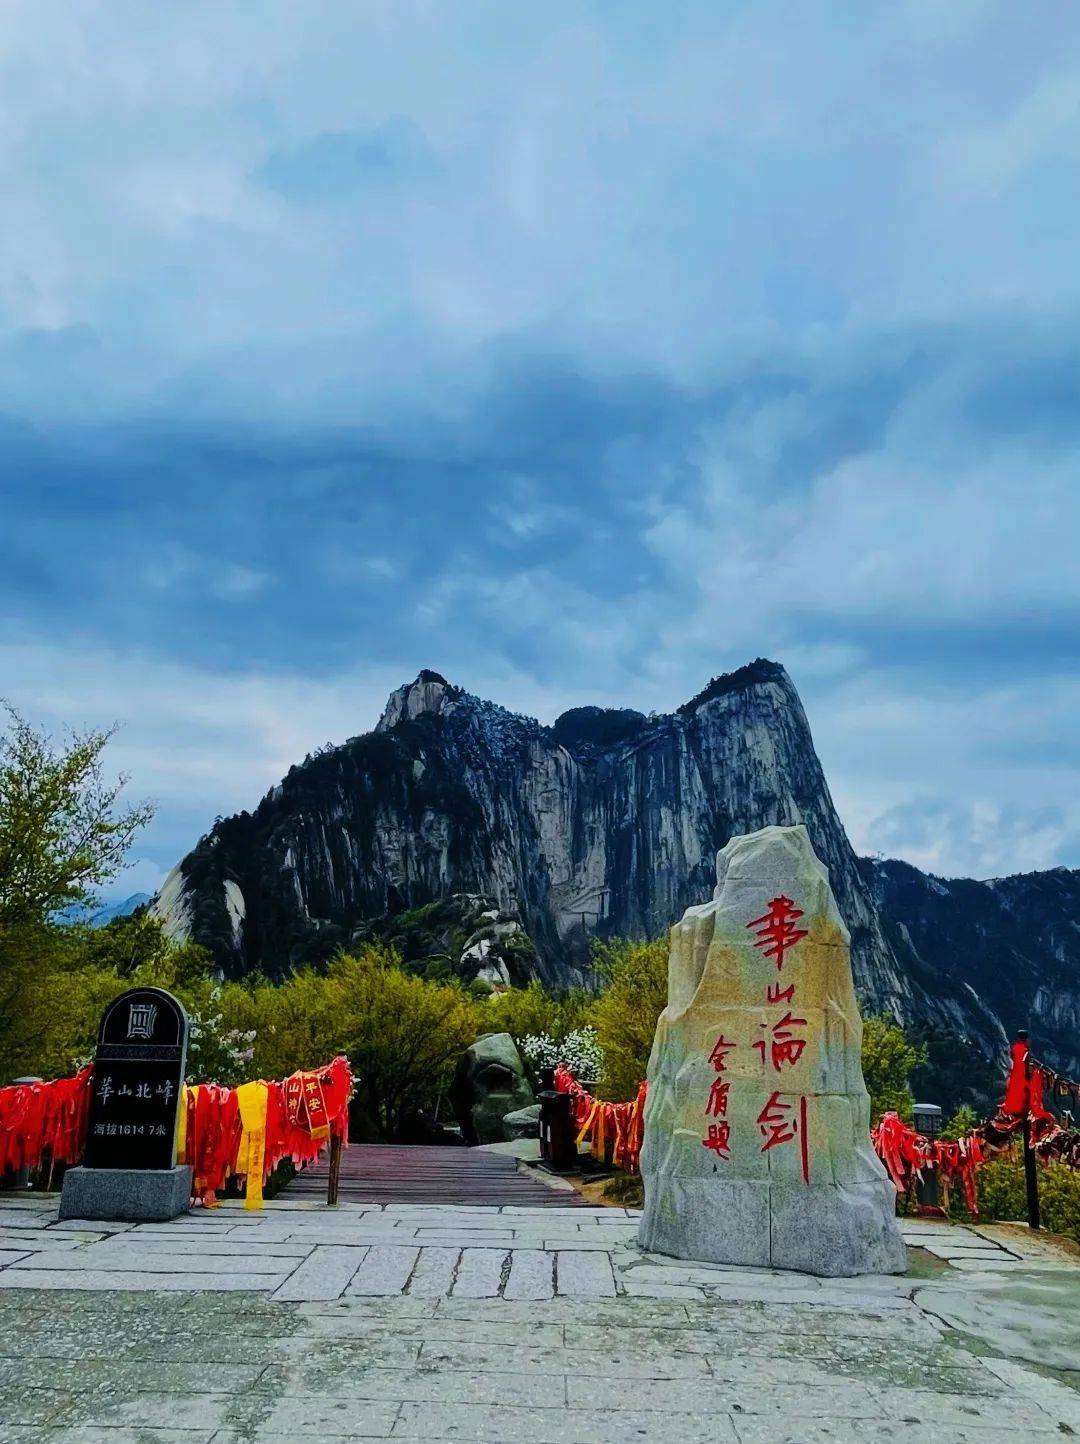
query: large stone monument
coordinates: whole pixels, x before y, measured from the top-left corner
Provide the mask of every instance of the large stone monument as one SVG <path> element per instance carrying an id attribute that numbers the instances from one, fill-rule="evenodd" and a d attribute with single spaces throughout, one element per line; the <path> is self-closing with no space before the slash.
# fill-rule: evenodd
<path id="1" fill-rule="evenodd" d="M 770 1266 L 829 1276 L 903 1272 L 907 1260 L 895 1219 L 895 1192 L 869 1141 L 869 1101 L 861 1070 L 862 1023 L 853 988 L 847 932 L 829 886 L 828 875 L 802 826 L 769 828 L 731 840 L 717 857 L 717 884 L 712 902 L 689 909 L 671 931 L 667 1006 L 659 1020 L 649 1066 L 642 1168 L 646 1197 L 639 1239 L 644 1247 L 678 1257 L 742 1265 Z"/>
<path id="2" fill-rule="evenodd" d="M 178 1109 L 183 1093 L 189 1023 L 182 1004 L 167 991 L 150 987 L 130 990 L 113 1001 L 102 1016 L 96 1050 L 87 1137 L 82 1166 L 66 1170 L 62 1187 L 60 1217 L 126 1221 L 159 1221 L 174 1218 L 189 1206 L 192 1181 L 191 1167 L 176 1164 Z"/>

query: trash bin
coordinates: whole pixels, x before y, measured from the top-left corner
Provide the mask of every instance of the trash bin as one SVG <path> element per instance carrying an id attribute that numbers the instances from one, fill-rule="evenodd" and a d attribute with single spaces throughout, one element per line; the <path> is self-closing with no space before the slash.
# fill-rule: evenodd
<path id="1" fill-rule="evenodd" d="M 550 1087 L 542 1090 L 539 1095 L 540 1108 L 539 1131 L 541 1166 L 554 1173 L 576 1172 L 578 1165 L 575 1131 L 571 1114 L 571 1102 L 570 1095 Z"/>
<path id="2" fill-rule="evenodd" d="M 916 1196 L 920 1213 L 939 1217 L 943 1212 L 940 1200 L 940 1182 L 936 1168 L 923 1169 L 921 1178 L 916 1185 Z M 915 1129 L 931 1143 L 940 1135 L 943 1121 L 941 1106 L 927 1103 L 915 1103 L 913 1111 Z"/>

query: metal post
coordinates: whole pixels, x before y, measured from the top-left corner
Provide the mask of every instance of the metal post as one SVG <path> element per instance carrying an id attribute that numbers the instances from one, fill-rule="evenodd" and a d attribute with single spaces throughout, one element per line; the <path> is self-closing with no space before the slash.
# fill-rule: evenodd
<path id="1" fill-rule="evenodd" d="M 1037 1162 L 1031 1139 L 1030 1092 L 1030 1082 L 1032 1067 L 1029 1050 L 1025 1065 L 1025 1076 L 1028 1084 L 1025 1096 L 1025 1114 L 1023 1122 L 1023 1152 L 1028 1222 L 1030 1230 L 1040 1230 L 1041 1225 L 1037 1167 Z M 1017 1041 L 1026 1043 L 1029 1035 L 1026 1029 L 1017 1032 Z"/>
<path id="2" fill-rule="evenodd" d="M 338 1202 L 338 1194 L 342 1147 L 342 1139 L 340 1135 L 334 1134 L 331 1139 L 330 1146 L 328 1178 L 327 1207 L 336 1207 Z"/>

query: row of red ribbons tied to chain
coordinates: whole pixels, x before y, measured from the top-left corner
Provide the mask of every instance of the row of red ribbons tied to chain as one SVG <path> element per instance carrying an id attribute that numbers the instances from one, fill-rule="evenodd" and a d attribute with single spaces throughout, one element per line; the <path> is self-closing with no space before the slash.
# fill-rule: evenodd
<path id="1" fill-rule="evenodd" d="M 936 1172 L 945 1194 L 943 1206 L 947 1212 L 949 1193 L 958 1181 L 962 1187 L 968 1208 L 973 1215 L 979 1214 L 975 1172 L 986 1156 L 980 1130 L 976 1130 L 956 1141 L 928 1140 L 893 1112 L 886 1112 L 871 1133 L 872 1142 L 898 1192 L 906 1194 L 928 1169 Z"/>
<path id="2" fill-rule="evenodd" d="M 247 1208 L 261 1208 L 265 1181 L 284 1158 L 300 1167 L 315 1160 L 334 1136 L 348 1144 L 348 1103 L 353 1091 L 353 1078 L 347 1059 L 340 1055 L 324 1068 L 297 1072 L 278 1082 L 255 1081 L 232 1088 L 211 1084 L 187 1085 L 178 1125 L 177 1161 L 193 1166 L 193 1195 L 210 1208 L 230 1178 L 243 1179 Z"/>
<path id="3" fill-rule="evenodd" d="M 950 1191 L 959 1182 L 969 1211 L 978 1216 L 977 1170 L 983 1162 L 1011 1145 L 1015 1138 L 1024 1136 L 1024 1128 L 1037 1157 L 1044 1162 L 1059 1161 L 1080 1169 L 1080 1129 L 1063 1126 L 1046 1105 L 1047 1092 L 1056 1103 L 1065 1097 L 1080 1104 L 1080 1086 L 1032 1058 L 1026 1039 L 1012 1043 L 1010 1071 L 1002 1103 L 994 1116 L 958 1140 L 927 1139 L 893 1112 L 886 1113 L 871 1134 L 872 1142 L 899 1194 L 910 1192 L 926 1170 L 935 1170 L 944 1191 L 943 1205 L 947 1212 Z"/>
<path id="4" fill-rule="evenodd" d="M 644 1129 L 644 1112 L 647 1084 L 643 1080 L 633 1101 L 614 1103 L 596 1099 L 578 1082 L 564 1064 L 555 1068 L 554 1081 L 556 1090 L 570 1094 L 572 1122 L 577 1130 L 577 1144 L 588 1142 L 593 1156 L 633 1174 L 637 1174 Z"/>
<path id="5" fill-rule="evenodd" d="M 81 1158 L 86 1136 L 93 1069 L 85 1067 L 72 1076 L 53 1080 L 14 1084 L 0 1088 L 0 1176 L 10 1171 L 36 1171 L 47 1166 L 50 1176 L 56 1166 L 76 1163 Z"/>
<path id="6" fill-rule="evenodd" d="M 193 1166 L 193 1195 L 209 1207 L 231 1179 L 240 1179 L 245 1189 L 247 1208 L 261 1208 L 264 1182 L 283 1159 L 290 1158 L 298 1167 L 315 1160 L 333 1138 L 348 1139 L 348 1105 L 354 1086 L 348 1060 L 341 1055 L 323 1068 L 299 1071 L 278 1082 L 256 1081 L 232 1087 L 213 1084 L 185 1085 L 179 1107 L 177 1127 L 177 1161 Z M 0 1174 L 20 1168 L 35 1172 L 47 1165 L 50 1183 L 56 1166 L 77 1164 L 82 1157 L 87 1131 L 93 1075 L 90 1065 L 69 1078 L 0 1087 Z"/>

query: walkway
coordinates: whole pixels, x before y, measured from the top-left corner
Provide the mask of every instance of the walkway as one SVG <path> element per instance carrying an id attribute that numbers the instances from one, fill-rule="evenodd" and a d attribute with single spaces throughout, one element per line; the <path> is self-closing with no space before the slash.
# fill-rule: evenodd
<path id="1" fill-rule="evenodd" d="M 340 1178 L 339 1201 L 364 1204 L 415 1203 L 494 1206 L 569 1207 L 581 1199 L 575 1190 L 553 1179 L 542 1181 L 529 1172 L 519 1171 L 515 1157 L 481 1148 L 442 1146 L 353 1145 L 343 1151 Z M 328 1162 L 324 1160 L 299 1174 L 282 1196 L 326 1201 Z"/>
<path id="2" fill-rule="evenodd" d="M 23 1196 L 0 1201 L 0 1440 L 5 1444 L 281 1444 L 287 1441 L 369 1439 L 605 1444 L 678 1439 L 686 1444 L 931 1444 L 1012 1444 L 1080 1433 L 1080 1361 L 1076 1349 L 1080 1269 L 1048 1243 L 1018 1230 L 904 1223 L 913 1251 L 908 1276 L 837 1280 L 679 1262 L 640 1252 L 634 1240 L 637 1218 L 623 1210 L 411 1205 L 325 1207 L 284 1198 L 253 1214 L 231 1204 L 159 1225 L 112 1225 L 56 1219 L 56 1199 Z"/>

